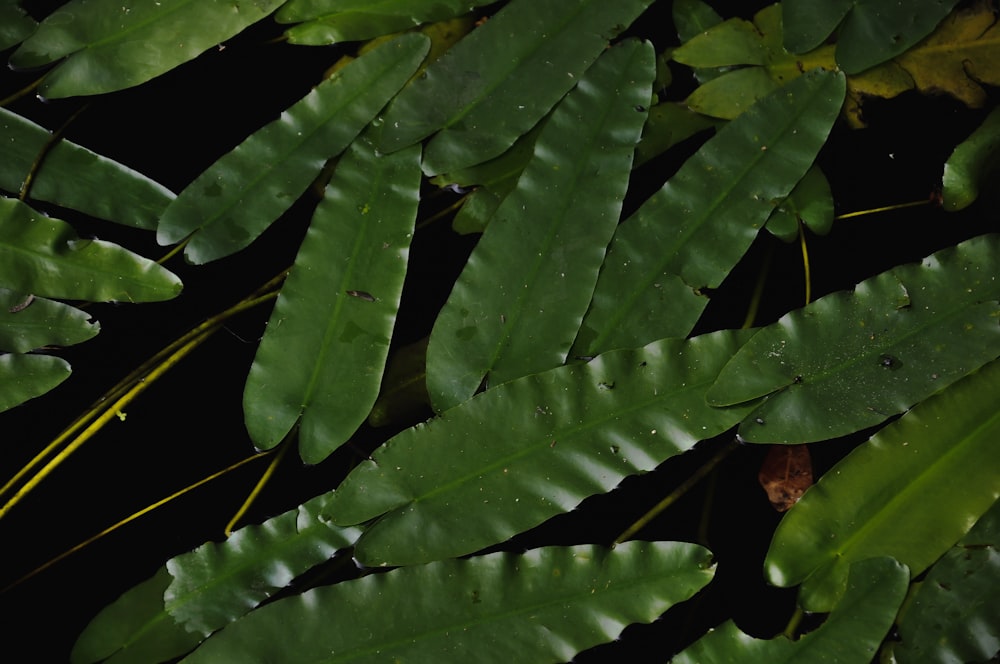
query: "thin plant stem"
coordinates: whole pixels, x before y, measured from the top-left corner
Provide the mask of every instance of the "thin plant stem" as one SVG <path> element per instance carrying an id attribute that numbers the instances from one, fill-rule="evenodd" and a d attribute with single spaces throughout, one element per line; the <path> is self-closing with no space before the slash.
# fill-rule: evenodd
<path id="1" fill-rule="evenodd" d="M 273 475 L 277 467 L 280 463 L 291 446 L 286 438 L 285 443 L 281 445 L 265 471 L 260 478 L 247 498 L 240 507 L 235 514 L 225 526 L 224 533 L 227 538 L 231 535 L 237 524 L 244 516 L 250 507 L 256 500 Z"/>
<path id="2" fill-rule="evenodd" d="M 796 606 L 795 610 L 788 623 L 783 631 L 783 635 L 790 640 L 796 640 L 796 633 L 803 617 L 804 613 L 800 606 Z"/>
<path id="3" fill-rule="evenodd" d="M 54 146 L 62 139 L 62 136 L 67 128 L 90 104 L 85 104 L 78 109 L 54 132 L 49 137 L 41 149 L 31 165 L 28 172 L 21 185 L 17 199 L 23 202 L 27 199 L 35 177 L 46 157 Z"/>
<path id="4" fill-rule="evenodd" d="M 38 87 L 44 77 L 39 77 L 27 86 L 3 99 L 0 102 L 0 107 L 4 107 L 22 97 L 30 93 Z"/>
<path id="5" fill-rule="evenodd" d="M 252 462 L 272 454 L 273 450 L 245 458 L 225 468 L 195 482 L 152 504 L 147 506 L 82 542 L 76 545 L 4 587 L 0 593 L 4 593 L 42 572 L 75 553 L 133 521 L 194 490 L 209 482 Z"/>
<path id="6" fill-rule="evenodd" d="M 466 202 L 468 195 L 465 195 L 455 202 L 446 208 L 438 212 L 416 225 L 415 230 L 420 230 L 428 226 L 458 209 Z"/>
<path id="7" fill-rule="evenodd" d="M 806 239 L 804 226 L 800 218 L 798 222 L 799 226 L 799 235 L 801 251 L 803 260 L 804 276 L 805 298 L 805 304 L 811 303 L 811 272 L 809 256 Z"/>
<path id="8" fill-rule="evenodd" d="M 840 220 L 858 217 L 873 214 L 907 208 L 930 204 L 932 201 L 930 198 L 925 200 L 914 201 L 881 207 L 841 214 L 834 217 L 835 220 Z"/>
<path id="9" fill-rule="evenodd" d="M 738 443 L 734 440 L 723 447 L 674 490 L 637 520 L 615 539 L 614 543 L 618 544 L 630 539 L 660 514 L 682 497 L 694 486 L 728 456 L 737 449 Z"/>
<path id="10" fill-rule="evenodd" d="M 768 251 L 764 258 L 764 264 L 758 275 L 745 318 L 741 329 L 748 329 L 753 327 L 760 305 L 767 276 L 773 255 L 773 248 L 768 244 Z"/>

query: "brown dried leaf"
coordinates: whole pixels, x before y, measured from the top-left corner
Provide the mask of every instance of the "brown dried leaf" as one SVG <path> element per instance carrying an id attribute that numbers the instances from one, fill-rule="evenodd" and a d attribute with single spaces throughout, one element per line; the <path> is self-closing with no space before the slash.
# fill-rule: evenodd
<path id="1" fill-rule="evenodd" d="M 813 484 L 813 477 L 811 459 L 807 445 L 772 445 L 769 450 L 761 466 L 758 477 L 759 482 L 766 492 L 773 507 L 780 512 L 786 511 L 799 500 L 807 488 Z"/>

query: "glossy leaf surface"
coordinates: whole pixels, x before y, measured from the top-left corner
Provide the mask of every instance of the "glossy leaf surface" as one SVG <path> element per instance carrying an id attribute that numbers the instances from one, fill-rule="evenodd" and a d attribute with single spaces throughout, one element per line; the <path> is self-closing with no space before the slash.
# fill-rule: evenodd
<path id="1" fill-rule="evenodd" d="M 290 206 L 306 189 L 329 159 L 341 153 L 414 72 L 427 52 L 428 39 L 420 34 L 407 34 L 384 44 L 355 60 L 319 85 L 305 97 L 283 113 L 281 117 L 253 134 L 211 166 L 183 191 L 166 210 L 160 223 L 157 238 L 161 244 L 175 243 L 197 230 L 185 250 L 185 256 L 194 263 L 204 263 L 233 253 L 247 246 Z"/>
<path id="2" fill-rule="evenodd" d="M 31 199 L 46 201 L 104 219 L 143 229 L 154 229 L 160 215 L 175 195 L 158 183 L 121 164 L 68 141 L 60 140 L 46 152 L 40 168 L 35 172 L 29 193 Z M 4 147 L 4 158 L 0 163 L 0 188 L 14 194 L 19 193 L 25 178 L 32 170 L 32 165 L 44 151 L 52 136 L 48 130 L 10 111 L 0 108 L 0 142 Z"/>
<path id="3" fill-rule="evenodd" d="M 733 621 L 728 621 L 705 636 L 670 661 L 674 664 L 775 664 L 868 664 L 891 626 L 907 589 L 908 575 L 906 567 L 889 558 L 883 557 L 857 562 L 851 565 L 847 593 L 820 627 L 793 642 L 780 635 L 768 640 L 754 638 L 740 631 Z"/>
<path id="4" fill-rule="evenodd" d="M 908 565 L 914 576 L 921 573 L 969 530 L 974 522 L 1000 497 L 1000 447 L 995 443 L 1000 435 L 1000 414 L 995 407 L 1000 397 L 1000 362 L 994 362 L 944 391 L 926 400 L 858 448 L 827 472 L 783 519 L 775 533 L 765 563 L 767 577 L 775 585 L 788 586 L 803 583 L 799 601 L 809 611 L 827 611 L 838 601 L 850 562 L 887 554 Z"/>
<path id="5" fill-rule="evenodd" d="M 37 23 L 18 5 L 17 0 L 4 0 L 0 5 L 0 50 L 5 50 L 19 43 L 36 29 Z"/>
<path id="6" fill-rule="evenodd" d="M 401 569 L 325 587 L 261 608 L 219 634 L 183 661 L 188 664 L 223 661 L 304 663 L 413 661 L 538 662 L 567 661 L 581 650 L 616 638 L 629 623 L 652 621 L 672 605 L 685 601 L 713 578 L 709 551 L 691 543 L 629 542 L 612 549 L 595 546 L 551 547 L 531 550 L 519 555 L 503 553 Z"/>
<path id="7" fill-rule="evenodd" d="M 739 351 L 707 394 L 711 404 L 729 405 L 764 396 L 769 396 L 741 426 L 740 435 L 750 442 L 799 443 L 830 439 L 874 425 L 902 411 L 1000 355 L 999 303 L 1000 235 L 988 235 L 972 239 L 929 256 L 920 263 L 903 265 L 860 283 L 852 292 L 836 292 L 790 313 L 763 329 Z"/>
<path id="8" fill-rule="evenodd" d="M 1000 109 L 994 109 L 974 132 L 956 148 L 945 164 L 942 180 L 942 203 L 946 210 L 955 211 L 968 207 L 978 197 L 980 188 L 984 185 L 989 186 L 988 177 L 996 174 L 1000 164 Z"/>
<path id="9" fill-rule="evenodd" d="M 67 223 L 45 216 L 17 200 L 0 198 L 0 283 L 12 290 L 47 297 L 96 301 L 113 301 L 136 302 L 165 300 L 175 297 L 183 286 L 177 277 L 156 263 L 109 242 L 79 238 Z"/>
<path id="10" fill-rule="evenodd" d="M 287 38 L 293 44 L 321 45 L 347 41 L 358 41 L 409 29 L 424 23 L 447 20 L 468 12 L 494 0 L 290 0 L 276 13 L 276 19 L 282 23 L 301 23 L 285 31 Z"/>
<path id="11" fill-rule="evenodd" d="M 1000 595 L 995 591 L 1000 585 L 1000 502 L 995 502 L 992 508 L 981 517 L 973 529 L 933 566 L 906 604 L 899 621 L 899 642 L 892 644 L 893 661 L 903 664 L 914 662 L 986 662 L 1000 653 L 1000 623 L 995 619 L 1000 613 Z"/>
<path id="12" fill-rule="evenodd" d="M 227 0 L 160 0 L 156 2 L 123 2 L 119 0 L 73 0 L 51 13 L 9 59 L 15 67 L 36 67 L 67 58 L 44 77 L 40 90 L 45 97 L 54 98 L 105 93 L 138 85 L 170 70 L 228 39 L 266 16 L 281 4 L 283 0 L 258 0 L 236 4 Z"/>
<path id="13" fill-rule="evenodd" d="M 425 148 L 423 168 L 430 175 L 478 164 L 504 152 L 543 117 L 571 89 L 612 38 L 635 19 L 652 0 L 620 0 L 611 4 L 602 0 L 514 0 L 429 66 L 424 75 L 405 89 L 389 107 L 381 147 L 386 152 L 408 146 L 442 129 Z"/>
<path id="14" fill-rule="evenodd" d="M 377 397 L 400 300 L 418 202 L 421 173 L 418 147 L 387 155 L 378 153 L 367 134 L 359 137 L 339 163 L 276 304 L 247 381 L 244 394 L 245 423 L 257 447 L 268 449 L 278 444 L 299 421 L 299 453 L 306 463 L 318 463 L 348 438 L 366 418 Z"/>
<path id="15" fill-rule="evenodd" d="M 493 385 L 564 364 L 589 301 L 606 248 L 617 225 L 631 169 L 634 148 L 640 137 L 654 73 L 654 55 L 650 45 L 633 40 L 610 49 L 586 73 L 579 84 L 554 110 L 535 142 L 534 155 L 519 179 L 516 189 L 503 200 L 471 256 L 434 324 L 427 355 L 427 388 L 436 411 L 445 410 L 471 397 L 484 380 Z"/>
<path id="16" fill-rule="evenodd" d="M 305 571 L 331 557 L 336 550 L 350 546 L 357 539 L 358 531 L 331 526 L 323 511 L 328 496 L 320 496 L 263 523 L 242 528 L 220 543 L 209 542 L 192 551 L 173 558 L 153 577 L 124 594 L 95 617 L 80 636 L 73 650 L 73 664 L 82 664 L 110 658 L 109 662 L 145 664 L 173 659 L 193 649 L 209 634 L 245 614 Z"/>
<path id="17" fill-rule="evenodd" d="M 470 553 L 532 527 L 557 514 L 574 509 L 586 496 L 610 490 L 628 475 L 650 470 L 666 459 L 733 426 L 749 409 L 715 409 L 706 405 L 703 393 L 746 334 L 722 332 L 689 340 L 663 340 L 639 350 L 604 354 L 585 364 L 562 367 L 499 385 L 422 425 L 403 431 L 354 469 L 332 498 L 329 509 L 335 523 L 351 525 L 383 515 L 360 539 L 354 555 L 366 565 L 410 564 Z"/>
<path id="18" fill-rule="evenodd" d="M 69 376 L 71 370 L 69 364 L 60 358 L 46 355 L 10 353 L 0 355 L 0 412 L 4 411 L 49 391 L 57 386 Z"/>
<path id="19" fill-rule="evenodd" d="M 33 297 L 0 288 L 0 351 L 26 352 L 46 346 L 68 346 L 90 339 L 99 332 L 100 326 L 87 312 L 56 301 Z"/>
<path id="20" fill-rule="evenodd" d="M 747 249 L 772 211 L 789 193 L 812 163 L 839 111 L 844 95 L 843 76 L 817 71 L 802 77 L 783 89 L 761 100 L 741 117 L 719 130 L 668 182 L 617 229 L 601 271 L 594 296 L 573 349 L 573 355 L 590 356 L 610 349 L 640 346 L 658 338 L 687 336 L 708 302 L 698 289 L 718 286 Z"/>
<path id="21" fill-rule="evenodd" d="M 784 0 L 783 5 L 783 22 L 786 30 L 785 45 L 792 52 L 799 53 L 810 50 L 820 45 L 839 24 L 836 55 L 838 63 L 847 74 L 856 74 L 901 54 L 932 32 L 937 25 L 953 8 L 958 0 L 911 0 L 905 3 L 889 0 Z"/>

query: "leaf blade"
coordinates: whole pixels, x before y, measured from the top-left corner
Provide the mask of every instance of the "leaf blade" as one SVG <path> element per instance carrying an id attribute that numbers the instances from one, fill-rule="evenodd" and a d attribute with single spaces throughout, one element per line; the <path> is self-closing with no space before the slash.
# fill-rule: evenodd
<path id="1" fill-rule="evenodd" d="M 94 337 L 100 331 L 100 325 L 86 312 L 59 302 L 17 293 L 0 287 L 0 351 L 10 351 L 25 353 L 48 345 L 65 346 L 76 344 Z"/>
<path id="2" fill-rule="evenodd" d="M 70 365 L 60 358 L 47 355 L 8 353 L 0 355 L 0 412 L 8 410 L 24 402 L 41 395 L 53 389 L 66 379 L 70 373 Z"/>

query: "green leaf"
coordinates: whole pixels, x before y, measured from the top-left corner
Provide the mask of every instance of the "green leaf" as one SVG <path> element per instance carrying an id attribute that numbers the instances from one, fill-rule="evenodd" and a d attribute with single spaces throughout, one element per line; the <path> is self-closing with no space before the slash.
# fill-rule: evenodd
<path id="1" fill-rule="evenodd" d="M 197 230 L 185 250 L 185 256 L 194 263 L 204 263 L 233 253 L 249 245 L 304 192 L 328 160 L 343 151 L 418 67 L 428 49 L 428 39 L 422 35 L 408 34 L 381 45 L 338 71 L 271 123 L 256 132 L 210 167 L 183 191 L 165 211 L 158 230 L 157 240 L 162 244 L 174 243 Z"/>
<path id="2" fill-rule="evenodd" d="M 60 358 L 44 355 L 10 353 L 0 355 L 0 413 L 49 391 L 65 380 L 70 374 L 70 365 Z"/>
<path id="3" fill-rule="evenodd" d="M 910 662 L 986 662 L 1000 653 L 1000 623 L 995 619 L 1000 613 L 1000 595 L 995 591 L 1000 585 L 1000 502 L 995 502 L 964 538 L 953 547 L 931 568 L 923 582 L 911 593 L 899 620 L 899 642 L 891 644 L 894 660 L 903 664 Z"/>
<path id="4" fill-rule="evenodd" d="M 563 365 L 587 307 L 606 248 L 617 225 L 631 169 L 633 153 L 645 119 L 644 105 L 650 97 L 655 64 L 652 45 L 632 40 L 610 49 L 588 70 L 579 84 L 554 110 L 535 142 L 534 156 L 521 175 L 516 189 L 504 199 L 474 250 L 435 323 L 427 350 L 427 387 L 435 410 L 445 410 L 471 397 L 485 379 L 491 385 Z"/>
<path id="5" fill-rule="evenodd" d="M 35 174 L 29 192 L 30 198 L 52 203 L 104 219 L 139 228 L 153 230 L 166 206 L 173 200 L 174 194 L 158 183 L 123 165 L 68 141 L 59 140 L 45 155 L 40 167 Z M 36 159 L 43 153 L 52 136 L 48 130 L 10 111 L 0 108 L 0 142 L 4 147 L 4 158 L 0 163 L 0 187 L 14 194 L 19 192 Z"/>
<path id="6" fill-rule="evenodd" d="M 174 68 L 237 34 L 247 27 L 265 17 L 281 4 L 283 0 L 256 0 L 237 4 L 229 0 L 163 0 L 142 2 L 115 0 L 72 0 L 49 15 L 11 57 L 9 62 L 16 67 L 37 67 L 67 58 L 44 77 L 40 90 L 45 97 L 54 98 L 105 93 L 141 84 Z"/>
<path id="7" fill-rule="evenodd" d="M 410 662 L 458 661 L 489 663 L 566 661 L 585 648 L 615 639 L 629 623 L 652 621 L 669 607 L 687 599 L 712 579 L 709 552 L 698 545 L 672 542 L 629 542 L 612 549 L 590 545 L 534 549 L 522 554 L 499 553 L 466 560 L 453 560 L 397 570 L 321 588 L 263 607 L 221 632 L 183 661 L 187 664 L 202 662 Z"/>
<path id="8" fill-rule="evenodd" d="M 111 657 L 110 662 L 145 664 L 173 659 L 192 650 L 209 634 L 245 614 L 308 569 L 329 559 L 335 551 L 349 546 L 357 539 L 358 530 L 333 527 L 324 512 L 328 496 L 320 496 L 263 523 L 242 528 L 220 544 L 209 542 L 192 551 L 173 558 L 150 579 L 138 585 L 101 611 L 83 631 L 73 649 L 73 664 L 83 664 Z"/>
<path id="9" fill-rule="evenodd" d="M 607 353 L 585 364 L 566 366 L 506 383 L 485 392 L 425 424 L 401 432 L 350 473 L 332 499 L 329 507 L 334 523 L 352 525 L 383 515 L 360 539 L 354 555 L 367 565 L 410 564 L 470 553 L 532 527 L 557 514 L 573 510 L 585 497 L 610 490 L 628 475 L 651 470 L 666 459 L 730 428 L 748 409 L 717 409 L 706 406 L 704 391 L 747 334 L 727 331 L 688 340 L 663 340 L 639 350 Z"/>
<path id="10" fill-rule="evenodd" d="M 683 43 L 723 21 L 722 17 L 709 5 L 701 0 L 675 0 L 672 6 L 672 15 L 679 39 Z"/>
<path id="11" fill-rule="evenodd" d="M 847 593 L 820 627 L 795 641 L 779 636 L 769 640 L 756 639 L 741 632 L 734 622 L 729 621 L 709 633 L 671 660 L 672 664 L 719 664 L 724 663 L 759 664 L 868 664 L 890 627 L 906 592 L 908 577 L 906 568 L 890 558 L 881 557 L 857 562 L 851 566 Z"/>
<path id="12" fill-rule="evenodd" d="M 37 23 L 17 4 L 17 0 L 3 0 L 0 4 L 0 50 L 5 50 L 19 43 L 32 33 L 37 28 Z"/>
<path id="13" fill-rule="evenodd" d="M 390 152 L 415 143 L 441 129 L 425 149 L 423 168 L 430 175 L 470 166 L 498 156 L 539 121 L 573 87 L 590 64 L 604 51 L 610 40 L 635 19 L 652 0 L 621 0 L 611 3 L 600 0 L 514 0 L 442 56 L 392 102 L 386 115 L 386 128 L 380 147 Z"/>
<path id="14" fill-rule="evenodd" d="M 945 164 L 942 181 L 942 204 L 946 210 L 955 211 L 965 208 L 978 198 L 980 187 L 988 183 L 988 176 L 995 175 L 1000 164 L 1000 107 L 993 110 L 976 130 L 956 148 Z"/>
<path id="15" fill-rule="evenodd" d="M 828 181 L 820 168 L 814 164 L 806 173 L 789 195 L 774 211 L 767 221 L 766 227 L 769 232 L 786 242 L 792 242 L 798 238 L 800 222 L 817 235 L 825 235 L 829 233 L 834 221 L 834 202 Z"/>
<path id="16" fill-rule="evenodd" d="M 426 350 L 429 336 L 418 341 L 399 348 L 388 362 L 379 395 L 368 417 L 368 424 L 374 427 L 380 427 L 412 422 L 429 408 L 430 403 L 426 388 L 425 375 L 425 366 Z"/>
<path id="17" fill-rule="evenodd" d="M 887 554 L 906 564 L 914 575 L 920 574 L 958 540 L 1000 495 L 1000 447 L 995 443 L 1000 435 L 1000 414 L 995 407 L 1000 397 L 1000 362 L 994 362 L 944 391 L 923 401 L 896 422 L 889 425 L 827 472 L 784 517 L 774 536 L 765 563 L 767 577 L 775 585 L 790 586 L 804 581 L 799 600 L 807 610 L 826 611 L 837 602 L 850 562 Z"/>
<path id="18" fill-rule="evenodd" d="M 79 238 L 65 222 L 44 216 L 17 200 L 0 198 L 0 284 L 15 291 L 49 297 L 95 301 L 119 301 L 136 302 L 165 300 L 175 297 L 183 286 L 177 277 L 156 263 L 109 242 Z"/>
<path id="19" fill-rule="evenodd" d="M 479 6 L 489 4 L 495 0 L 290 0 L 276 13 L 276 20 L 281 23 L 303 23 L 289 29 L 285 33 L 291 44 L 322 45 L 346 41 L 359 41 L 406 30 L 424 23 L 447 20 L 466 13 Z"/>
<path id="20" fill-rule="evenodd" d="M 845 95 L 842 75 L 814 71 L 762 100 L 736 120 L 723 127 L 652 197 L 617 229 L 603 266 L 592 301 L 571 354 L 587 357 L 612 348 L 636 347 L 658 338 L 687 336 L 708 302 L 701 289 L 718 286 L 750 245 L 772 210 L 787 196 L 812 163 L 827 137 Z"/>
<path id="21" fill-rule="evenodd" d="M 650 109 L 635 156 L 635 167 L 640 166 L 677 144 L 703 131 L 721 126 L 720 122 L 690 110 L 682 104 L 671 102 L 658 103 Z"/>
<path id="22" fill-rule="evenodd" d="M 1000 284 L 994 276 L 1000 272 L 1000 235 L 986 235 L 943 250 L 918 263 L 899 266 L 861 283 L 851 292 L 836 292 L 790 313 L 758 332 L 736 355 L 707 394 L 710 404 L 725 406 L 770 395 L 741 426 L 740 433 L 747 442 L 802 443 L 842 436 L 879 423 L 952 383 L 1000 354 L 1000 303 Z"/>
<path id="23" fill-rule="evenodd" d="M 363 133 L 340 161 L 273 311 L 246 384 L 244 396 L 245 421 L 251 437 L 259 448 L 272 449 L 299 422 L 299 451 L 305 463 L 318 463 L 352 435 L 368 414 L 377 397 L 401 295 L 417 209 L 421 176 L 418 147 L 381 156 L 368 135 Z"/>
<path id="24" fill-rule="evenodd" d="M 841 24 L 837 39 L 836 58 L 843 71 L 850 75 L 859 73 L 902 54 L 932 32 L 956 4 L 958 0 L 911 0 L 906 3 L 890 0 L 784 0 L 783 20 L 786 32 L 785 45 L 792 52 L 800 53 L 818 47 L 836 26 Z"/>
<path id="25" fill-rule="evenodd" d="M 0 288 L 0 350 L 22 353 L 46 346 L 67 346 L 82 342 L 95 336 L 100 331 L 100 325 L 92 319 L 89 313 L 59 302 L 31 296 Z"/>

